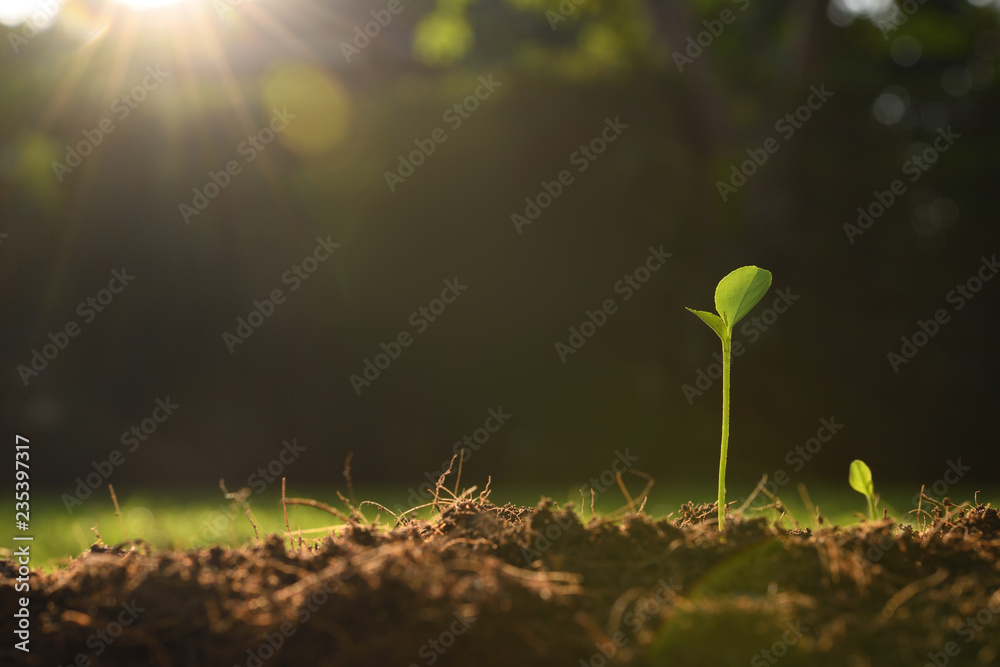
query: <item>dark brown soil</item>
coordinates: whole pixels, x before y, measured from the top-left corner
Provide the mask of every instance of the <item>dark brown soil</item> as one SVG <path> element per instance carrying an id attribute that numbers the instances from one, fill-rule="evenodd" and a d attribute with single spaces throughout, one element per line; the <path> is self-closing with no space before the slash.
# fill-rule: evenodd
<path id="1" fill-rule="evenodd" d="M 449 503 L 433 521 L 410 521 L 391 530 L 353 523 L 311 547 L 290 551 L 276 535 L 262 540 L 260 546 L 163 552 L 132 545 L 114 549 L 96 547 L 56 573 L 32 575 L 31 609 L 33 629 L 30 655 L 13 649 L 11 610 L 17 609 L 12 564 L 0 561 L 0 605 L 4 611 L 0 664 L 44 665 L 366 666 L 463 665 L 473 666 L 728 665 L 827 665 L 841 667 L 1000 664 L 1000 515 L 990 506 L 965 507 L 937 517 L 922 531 L 883 520 L 845 528 L 788 531 L 770 526 L 766 519 L 731 518 L 723 534 L 717 531 L 714 507 L 685 505 L 679 519 L 654 521 L 640 514 L 582 524 L 573 511 L 544 502 L 534 509 L 494 505 L 482 498 Z"/>

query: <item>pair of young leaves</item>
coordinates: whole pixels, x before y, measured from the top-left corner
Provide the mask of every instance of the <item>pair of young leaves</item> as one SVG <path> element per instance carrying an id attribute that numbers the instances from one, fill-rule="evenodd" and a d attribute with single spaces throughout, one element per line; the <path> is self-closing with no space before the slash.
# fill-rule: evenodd
<path id="1" fill-rule="evenodd" d="M 745 266 L 731 272 L 720 281 L 715 292 L 715 304 L 718 314 L 686 308 L 704 322 L 725 342 L 731 340 L 733 329 L 737 323 L 741 319 L 760 301 L 771 285 L 772 276 L 769 271 L 753 266 Z"/>

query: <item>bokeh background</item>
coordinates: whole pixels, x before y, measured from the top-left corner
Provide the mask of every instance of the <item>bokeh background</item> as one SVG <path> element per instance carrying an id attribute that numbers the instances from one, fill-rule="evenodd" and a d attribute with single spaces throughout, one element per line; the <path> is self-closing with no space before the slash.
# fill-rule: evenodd
<path id="1" fill-rule="evenodd" d="M 330 0 L 46 2 L 0 2 L 0 305 L 1 433 L 32 438 L 35 489 L 68 493 L 116 448 L 125 460 L 110 477 L 120 495 L 159 489 L 217 491 L 220 477 L 234 489 L 279 455 L 286 439 L 308 448 L 283 470 L 294 483 L 342 487 L 349 452 L 355 484 L 415 488 L 499 407 L 512 416 L 463 466 L 463 480 L 549 492 L 582 486 L 627 449 L 660 488 L 695 483 L 713 501 L 718 460 L 720 382 L 696 396 L 684 391 L 712 367 L 720 342 L 684 306 L 710 310 L 717 280 L 735 267 L 753 263 L 773 271 L 775 286 L 753 314 L 770 318 L 737 334 L 747 350 L 734 361 L 729 494 L 744 497 L 762 475 L 784 468 L 795 482 L 845 484 L 849 461 L 864 457 L 880 483 L 931 484 L 961 458 L 963 496 L 994 483 L 997 466 L 997 314 L 1000 280 L 988 282 L 958 311 L 947 296 L 997 253 L 999 2 L 834 0 L 652 2 L 636 0 Z M 555 348 L 609 297 L 619 308 L 565 363 Z M 942 307 L 951 317 L 909 362 L 894 369 L 887 357 Z M 243 343 L 227 346 L 224 336 L 277 288 L 288 298 Z M 414 342 L 358 393 L 350 379 L 405 329 Z M 660 246 L 672 257 L 628 301 L 614 286 Z M 421 333 L 409 319 L 455 278 L 468 289 Z M 785 456 L 815 435 L 825 417 L 845 426 L 796 472 Z M 565 169 L 574 179 L 529 226 L 511 221 Z M 179 407 L 132 452 L 120 440 L 167 398 Z M 319 237 L 340 247 L 294 290 L 282 277 L 312 253 Z M 718 185 L 771 138 L 779 149 L 723 199 Z M 898 178 L 906 188 L 860 236 L 844 231 Z M 401 183 L 386 178 L 439 127 L 447 138 Z M 957 137 L 914 182 L 905 165 L 949 128 Z M 628 125 L 581 173 L 577 151 L 600 135 L 608 119 Z M 36 375 L 23 369 L 71 321 L 80 331 Z M 231 160 L 240 168 L 197 215 L 183 212 Z M 82 309 L 123 267 L 134 279 L 97 313 Z M 278 109 L 294 117 L 261 148 L 246 148 Z M 766 315 L 779 289 L 798 297 L 785 312 Z M 821 104 L 801 110 L 816 89 L 833 93 Z M 69 170 L 71 148 L 97 143 Z M 775 124 L 799 109 L 798 127 Z"/>

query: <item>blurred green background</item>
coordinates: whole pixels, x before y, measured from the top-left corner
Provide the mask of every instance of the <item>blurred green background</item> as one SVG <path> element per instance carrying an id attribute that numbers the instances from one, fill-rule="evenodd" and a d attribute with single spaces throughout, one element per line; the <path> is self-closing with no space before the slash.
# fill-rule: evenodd
<path id="1" fill-rule="evenodd" d="M 774 272 L 773 290 L 735 335 L 746 351 L 734 361 L 729 496 L 745 497 L 764 473 L 787 472 L 791 497 L 797 483 L 845 485 L 849 461 L 864 457 L 881 483 L 916 491 L 925 483 L 960 501 L 995 483 L 998 282 L 969 283 L 969 298 L 955 296 L 956 286 L 989 274 L 997 243 L 999 5 L 984 0 L 716 2 L 492 0 L 31 2 L 0 2 L 0 283 L 1 438 L 30 438 L 32 491 L 58 526 L 105 505 L 110 481 L 121 498 L 219 497 L 218 485 L 278 487 L 256 471 L 315 489 L 345 489 L 342 471 L 349 452 L 354 482 L 403 502 L 464 447 L 463 482 L 517 491 L 493 500 L 528 502 L 586 485 L 627 450 L 634 468 L 656 478 L 651 507 L 701 488 L 694 500 L 713 501 L 718 457 L 720 383 L 711 379 L 719 341 L 683 307 L 709 309 L 716 282 L 735 267 L 754 263 Z M 915 334 L 921 345 L 905 365 L 891 360 Z M 436 303 L 448 280 L 467 287 L 450 304 Z M 670 255 L 657 270 L 643 274 L 652 247 Z M 824 418 L 844 426 L 823 443 L 818 436 Z M 873 224 L 857 233 L 858 207 L 872 211 Z M 584 346 L 561 357 L 557 344 Z M 634 493 L 645 481 L 625 474 Z M 592 314 L 613 298 L 611 314 Z M 942 308 L 947 322 L 928 325 Z"/>

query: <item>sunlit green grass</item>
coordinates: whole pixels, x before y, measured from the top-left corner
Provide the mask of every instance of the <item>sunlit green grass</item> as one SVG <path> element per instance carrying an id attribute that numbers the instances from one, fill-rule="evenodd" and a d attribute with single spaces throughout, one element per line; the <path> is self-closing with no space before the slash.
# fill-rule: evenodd
<path id="1" fill-rule="evenodd" d="M 199 496 L 129 493 L 117 490 L 123 517 L 120 522 L 108 493 L 96 492 L 71 514 L 56 495 L 33 498 L 31 510 L 31 568 L 48 570 L 64 565 L 94 544 L 99 533 L 102 543 L 109 546 L 140 538 L 157 548 L 192 549 L 218 544 L 232 546 L 255 542 L 254 528 L 241 507 L 219 493 Z M 810 485 L 808 494 L 825 519 L 824 526 L 854 524 L 867 516 L 865 499 L 845 484 L 838 486 Z M 535 506 L 543 495 L 562 505 L 573 503 L 584 520 L 591 518 L 589 494 L 582 504 L 579 488 L 560 486 L 553 488 L 509 489 L 493 487 L 489 498 L 493 503 Z M 653 488 L 643 512 L 654 518 L 677 517 L 683 502 L 710 503 L 714 501 L 711 486 Z M 252 495 L 247 501 L 260 537 L 285 531 L 280 491 L 269 489 L 258 495 Z M 410 506 L 399 489 L 359 489 L 354 496 L 367 520 L 391 527 L 395 519 L 371 504 L 360 505 L 363 500 L 376 501 L 395 513 Z M 342 522 L 335 517 L 314 507 L 288 506 L 289 527 L 307 541 L 323 537 L 329 528 Z M 916 523 L 911 500 L 917 488 L 876 489 L 883 493 L 878 513 L 887 505 L 893 518 L 904 523 Z M 780 489 L 780 499 L 789 513 L 784 526 L 816 527 L 793 484 Z M 606 517 L 628 507 L 624 495 L 615 486 L 596 496 L 595 513 Z M 349 508 L 338 498 L 336 489 L 288 489 L 288 497 L 310 497 L 349 515 Z M 10 530 L 4 537 L 2 555 L 25 542 L 14 543 L 10 537 L 21 532 Z M 730 486 L 734 510 L 744 503 L 752 485 L 741 496 Z M 958 488 L 951 496 L 954 502 L 973 501 L 974 488 L 963 496 Z M 978 501 L 996 504 L 1000 492 L 979 493 Z M 749 516 L 778 517 L 773 509 L 749 511 Z M 772 502 L 761 495 L 750 507 L 757 507 Z M 434 510 L 427 508 L 411 515 L 430 516 Z M 638 494 L 641 488 L 631 488 L 631 493 Z"/>

